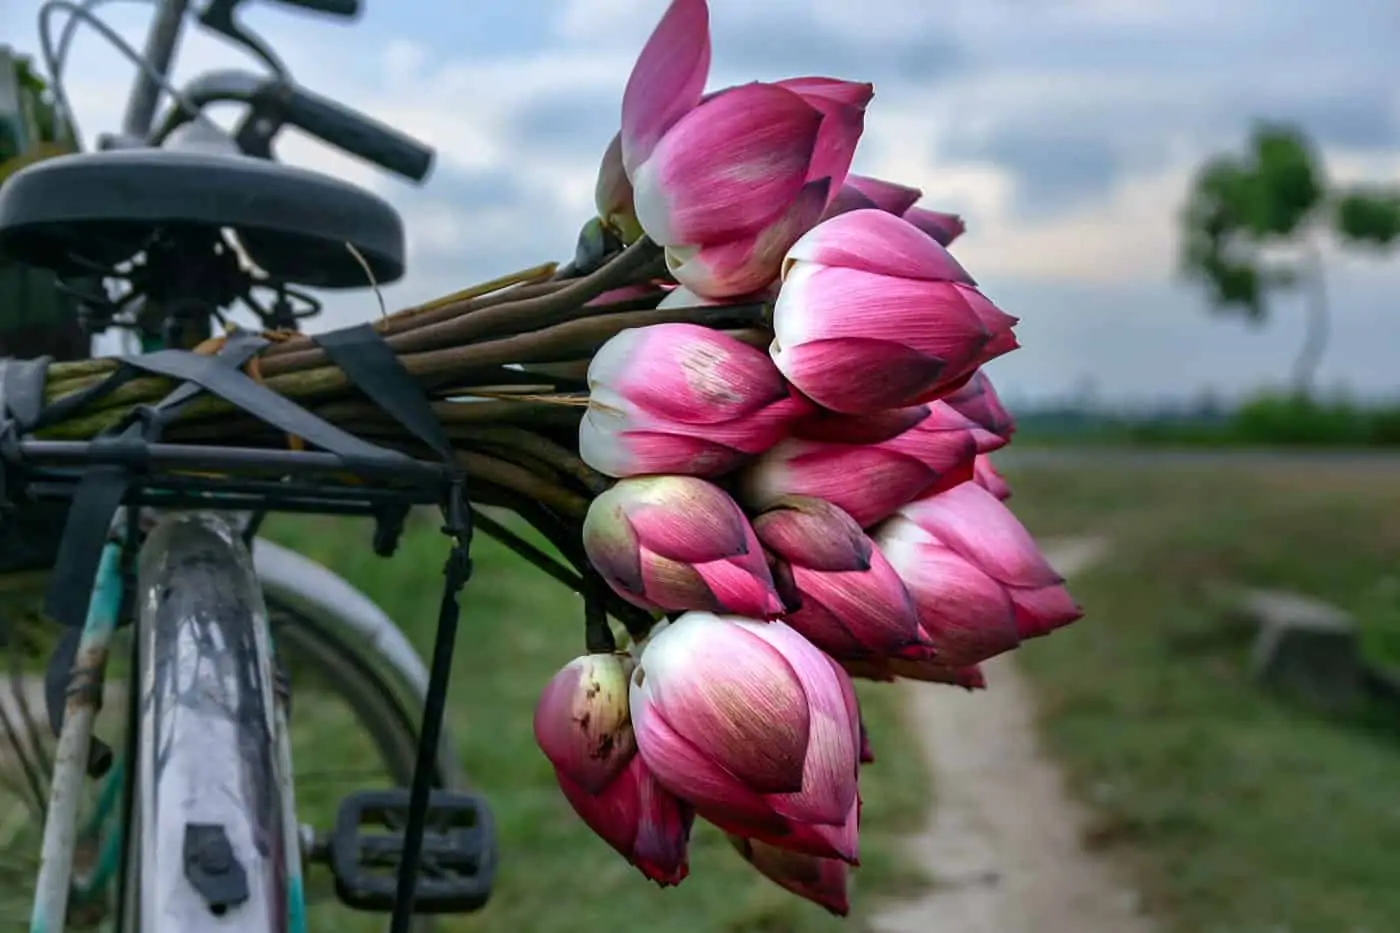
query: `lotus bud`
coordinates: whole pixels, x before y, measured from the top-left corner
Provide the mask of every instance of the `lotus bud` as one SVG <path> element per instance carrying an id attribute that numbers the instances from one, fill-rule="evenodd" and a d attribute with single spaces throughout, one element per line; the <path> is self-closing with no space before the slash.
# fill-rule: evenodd
<path id="1" fill-rule="evenodd" d="M 864 426 L 859 418 L 802 420 L 795 425 L 796 431 L 831 438 L 823 441 L 788 438 L 763 455 L 741 474 L 739 488 L 741 500 L 752 510 L 763 511 L 789 495 L 823 499 L 838 506 L 864 528 L 872 527 L 909 501 L 972 479 L 976 451 L 971 422 L 946 405 L 935 402 L 914 409 L 872 416 Z M 869 443 L 863 441 L 887 432 L 903 422 L 913 425 L 885 440 Z M 852 426 L 851 443 L 839 443 L 844 424 Z"/>
<path id="2" fill-rule="evenodd" d="M 784 497 L 752 520 L 757 538 L 777 560 L 775 575 L 789 608 L 783 620 L 832 657 L 876 655 L 927 654 L 927 644 L 920 641 L 918 614 L 900 579 L 856 522 L 836 505 L 809 497 Z"/>
<path id="3" fill-rule="evenodd" d="M 614 138 L 605 152 L 599 171 L 595 189 L 595 203 L 599 217 L 607 229 L 611 230 L 624 244 L 631 244 L 641 237 L 642 231 L 636 217 L 633 199 L 633 189 L 622 164 L 621 137 L 619 133 Z"/>
<path id="4" fill-rule="evenodd" d="M 818 221 L 840 184 L 862 130 L 864 103 L 869 101 L 870 86 L 823 78 L 806 78 L 778 84 L 751 83 L 717 92 L 680 117 L 661 137 L 646 160 L 630 171 L 638 220 L 646 234 L 665 249 L 668 269 L 678 282 L 698 294 L 715 298 L 756 293 L 777 279 L 785 252 Z M 624 111 L 624 158 L 627 121 Z"/>
<path id="5" fill-rule="evenodd" d="M 618 776 L 635 752 L 636 747 L 628 711 L 628 689 L 632 663 L 624 656 L 613 654 L 590 654 L 576 658 L 554 675 L 543 690 L 534 713 L 534 732 L 538 744 L 555 769 L 589 794 L 599 793 Z"/>
<path id="6" fill-rule="evenodd" d="M 912 207 L 901 214 L 902 218 L 927 234 L 942 246 L 950 246 L 952 242 L 965 232 L 966 228 L 962 217 L 956 214 L 946 213 L 916 207 Z"/>
<path id="7" fill-rule="evenodd" d="M 915 206 L 923 194 L 919 189 L 879 179 L 852 174 L 847 176 L 845 184 L 829 206 L 822 220 L 858 209 L 877 209 L 901 218 L 931 237 L 942 246 L 947 247 L 965 231 L 964 221 L 959 215 L 935 211 Z"/>
<path id="8" fill-rule="evenodd" d="M 591 563 L 620 597 L 647 610 L 676 612 L 695 608 L 764 618 L 777 616 L 784 610 L 764 554 L 748 520 L 725 491 L 703 480 L 680 476 L 651 476 L 623 479 L 594 499 L 582 525 L 583 546 Z"/>
<path id="9" fill-rule="evenodd" d="M 779 369 L 799 390 L 824 407 L 847 414 L 864 414 L 931 401 L 959 385 L 978 366 L 1016 347 L 1012 318 L 990 303 L 946 250 L 911 224 L 879 210 L 855 210 L 824 221 L 795 243 L 786 258 L 779 297 L 774 307 L 774 340 L 770 351 Z"/>
<path id="10" fill-rule="evenodd" d="M 970 666 L 1018 646 L 1023 639 L 1044 635 L 1083 616 L 1064 586 L 1064 580 L 1050 567 L 1028 532 L 996 497 L 976 483 L 966 483 L 904 506 L 874 534 L 875 541 L 904 582 L 919 611 L 920 620 L 940 662 L 953 667 Z"/>
<path id="11" fill-rule="evenodd" d="M 857 855 L 858 722 L 834 663 L 792 629 L 780 622 L 764 623 L 737 617 L 690 611 L 650 638 L 633 675 L 630 700 L 640 754 L 665 788 L 695 807 L 698 814 L 726 830 L 817 855 L 854 860 Z"/>
<path id="12" fill-rule="evenodd" d="M 740 855 L 764 876 L 786 890 L 821 906 L 837 916 L 846 917 L 850 911 L 847 891 L 848 865 L 841 860 L 820 858 L 788 851 L 757 840 L 726 833 L 727 839 Z"/>
<path id="13" fill-rule="evenodd" d="M 621 331 L 599 349 L 588 368 L 589 404 L 578 430 L 581 459 L 600 472 L 617 477 L 665 473 L 708 477 L 726 473 L 781 441 L 791 420 L 813 410 L 809 402 L 793 393 L 766 353 L 714 329 L 687 323 L 667 323 Z"/>

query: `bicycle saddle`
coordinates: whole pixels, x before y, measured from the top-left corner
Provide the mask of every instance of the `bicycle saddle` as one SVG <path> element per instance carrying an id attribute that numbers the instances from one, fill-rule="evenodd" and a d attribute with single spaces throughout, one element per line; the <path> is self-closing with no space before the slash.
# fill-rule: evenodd
<path id="1" fill-rule="evenodd" d="M 147 149 L 86 153 L 53 158 L 22 169 L 0 187 L 0 251 L 21 261 L 64 273 L 92 273 L 94 262 L 106 269 L 140 254 L 157 232 L 175 230 L 216 235 L 221 228 L 233 229 L 250 258 L 273 278 L 288 284 L 334 289 L 369 286 L 365 270 L 345 246 L 351 243 L 365 259 L 380 285 L 399 279 L 404 272 L 404 230 L 394 207 L 370 192 L 328 176 L 274 162 L 243 156 Z"/>

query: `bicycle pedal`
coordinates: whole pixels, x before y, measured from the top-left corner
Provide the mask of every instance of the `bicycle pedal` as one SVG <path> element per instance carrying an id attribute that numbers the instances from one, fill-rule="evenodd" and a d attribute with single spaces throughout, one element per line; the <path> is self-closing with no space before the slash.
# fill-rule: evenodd
<path id="1" fill-rule="evenodd" d="M 434 790 L 430 797 L 416 887 L 414 914 L 468 913 L 481 909 L 490 898 L 496 862 L 495 827 L 485 800 L 474 794 Z M 329 847 L 329 864 L 336 883 L 338 899 L 350 909 L 389 913 L 394 905 L 410 797 L 408 789 L 355 792 L 341 802 Z"/>

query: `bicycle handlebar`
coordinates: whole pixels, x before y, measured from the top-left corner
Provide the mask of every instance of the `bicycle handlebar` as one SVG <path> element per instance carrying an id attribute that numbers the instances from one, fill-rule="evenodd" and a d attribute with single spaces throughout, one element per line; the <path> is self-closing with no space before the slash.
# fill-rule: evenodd
<path id="1" fill-rule="evenodd" d="M 414 181 L 421 181 L 431 172 L 434 156 L 433 149 L 373 119 L 331 100 L 294 85 L 270 81 L 266 93 L 275 97 L 287 122 L 331 144 Z"/>
<path id="2" fill-rule="evenodd" d="M 326 14 L 348 18 L 357 18 L 361 11 L 361 5 L 360 0 L 274 0 L 280 3 Z"/>
<path id="3" fill-rule="evenodd" d="M 252 154 L 264 154 L 272 135 L 287 123 L 357 156 L 414 181 L 423 181 L 433 168 L 434 149 L 370 117 L 290 83 L 241 71 L 232 70 L 206 73 L 189 84 L 182 94 L 191 105 L 201 109 L 213 103 L 227 102 L 247 104 L 253 109 L 239 133 L 240 147 Z M 157 145 L 193 117 L 178 108 L 169 114 L 152 138 Z"/>

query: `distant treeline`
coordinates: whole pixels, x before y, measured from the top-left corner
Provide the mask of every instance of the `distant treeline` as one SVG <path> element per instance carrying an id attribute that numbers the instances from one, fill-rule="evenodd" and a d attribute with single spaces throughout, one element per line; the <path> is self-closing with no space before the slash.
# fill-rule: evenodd
<path id="1" fill-rule="evenodd" d="M 1382 404 L 1362 402 L 1342 397 L 1323 398 L 1271 393 L 1259 395 L 1232 408 L 1217 404 L 1149 412 L 1111 413 L 1070 406 L 1017 409 L 1018 441 L 1204 446 L 1400 447 L 1400 401 Z"/>

